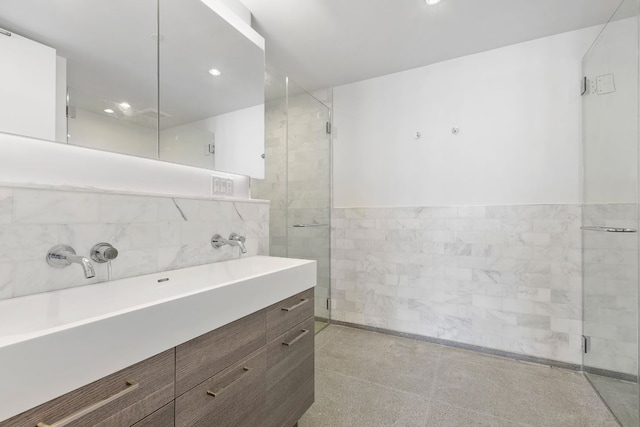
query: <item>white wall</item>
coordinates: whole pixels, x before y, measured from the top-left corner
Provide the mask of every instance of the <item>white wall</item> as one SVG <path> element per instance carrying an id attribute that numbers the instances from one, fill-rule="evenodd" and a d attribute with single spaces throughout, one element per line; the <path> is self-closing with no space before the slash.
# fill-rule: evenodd
<path id="1" fill-rule="evenodd" d="M 188 124 L 165 129 L 160 132 L 159 151 L 160 160 L 210 169 L 215 169 L 215 155 L 208 151 L 209 145 L 214 143 L 214 137 L 213 133 L 196 128 Z"/>
<path id="2" fill-rule="evenodd" d="M 68 120 L 69 143 L 86 147 L 150 158 L 157 158 L 157 130 L 155 126 L 147 127 L 119 118 L 115 118 L 81 109 L 76 107 L 76 117 Z"/>
<path id="3" fill-rule="evenodd" d="M 580 123 L 580 97 L 581 59 L 601 27 L 593 27 L 464 57 L 424 67 L 338 87 L 334 91 L 334 206 L 339 207 L 374 206 L 484 205 L 546 203 L 579 203 Z M 451 127 L 460 127 L 459 135 L 452 135 Z M 422 139 L 414 139 L 415 132 L 421 132 Z"/>
<path id="4" fill-rule="evenodd" d="M 589 92 L 583 98 L 584 164 L 584 203 L 595 204 L 618 203 L 635 203 L 637 199 L 638 159 L 638 98 L 637 17 L 610 22 L 586 57 L 584 62 L 585 74 L 590 82 Z M 598 76 L 613 75 L 615 91 L 610 93 L 597 85 Z"/>
<path id="5" fill-rule="evenodd" d="M 11 37 L 0 35 L 0 55 L 1 59 L 0 72 L 0 130 L 5 132 L 22 135 L 27 135 L 43 139 L 56 140 L 56 50 L 13 33 Z"/>
<path id="6" fill-rule="evenodd" d="M 231 171 L 257 178 L 264 178 L 264 160 L 260 157 L 265 151 L 265 139 L 264 120 L 265 114 L 264 105 L 251 107 L 216 116 L 189 124 L 188 126 L 206 131 L 215 135 L 215 144 L 216 148 L 214 169 L 224 171 Z M 198 157 L 203 150 L 199 148 L 197 152 Z"/>

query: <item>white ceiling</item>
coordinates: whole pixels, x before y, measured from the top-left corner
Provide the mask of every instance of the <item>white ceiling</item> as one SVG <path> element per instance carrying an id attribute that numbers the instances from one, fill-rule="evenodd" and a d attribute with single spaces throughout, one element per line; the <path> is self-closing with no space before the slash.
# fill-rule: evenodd
<path id="1" fill-rule="evenodd" d="M 267 62 L 288 75 L 295 81 L 310 90 L 335 86 L 430 64 L 449 59 L 603 23 L 612 15 L 621 0 L 443 0 L 437 5 L 429 6 L 422 0 L 241 0 L 253 13 L 255 29 L 266 38 Z"/>

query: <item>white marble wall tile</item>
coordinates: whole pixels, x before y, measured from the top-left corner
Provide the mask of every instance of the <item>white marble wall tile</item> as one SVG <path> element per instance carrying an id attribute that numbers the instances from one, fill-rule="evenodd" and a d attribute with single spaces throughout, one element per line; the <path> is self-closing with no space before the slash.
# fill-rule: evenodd
<path id="1" fill-rule="evenodd" d="M 129 195 L 100 194 L 100 209 L 99 222 L 106 223 L 120 223 L 143 222 L 155 222 L 159 220 L 158 215 L 158 199 L 151 197 L 141 197 Z"/>
<path id="2" fill-rule="evenodd" d="M 85 279 L 81 266 L 77 265 L 72 265 L 65 268 L 57 268 L 51 267 L 45 262 L 44 257 L 40 260 L 34 261 L 15 262 L 14 267 L 14 272 L 13 276 L 14 284 L 14 289 L 13 296 L 15 297 L 79 286 L 96 283 L 98 282 L 98 277 L 90 279 Z"/>
<path id="3" fill-rule="evenodd" d="M 13 222 L 13 189 L 9 188 L 0 188 L 0 224 L 4 224 Z"/>
<path id="4" fill-rule="evenodd" d="M 0 253 L 0 299 L 19 296 L 173 269 L 232 259 L 239 256 L 239 249 L 227 247 L 217 250 L 211 247 L 210 240 L 215 232 L 227 237 L 232 231 L 247 236 L 248 255 L 269 254 L 268 204 L 196 199 L 189 199 L 47 190 L 13 189 L 6 191 L 0 187 L 0 239 L 3 243 Z M 92 246 L 100 242 L 112 243 L 119 251 L 119 257 L 109 265 L 94 263 L 96 278 L 85 280 L 81 267 L 75 265 L 62 269 L 56 269 L 47 265 L 44 259 L 47 252 L 53 245 L 64 244 L 72 246 L 78 254 L 88 255 Z M 3 215 L 6 203 L 10 206 L 9 222 L 5 222 Z"/>
<path id="5" fill-rule="evenodd" d="M 13 276 L 14 266 L 9 263 L 0 263 L 0 299 L 10 298 L 14 296 L 14 283 Z"/>
<path id="6" fill-rule="evenodd" d="M 100 195 L 93 193 L 22 189 L 14 188 L 13 193 L 13 224 L 49 224 L 72 223 L 91 223 L 100 222 Z"/>
<path id="7" fill-rule="evenodd" d="M 44 260 L 49 249 L 54 245 L 59 243 L 59 237 L 58 226 L 51 224 L 0 224 L 0 241 L 3 243 L 0 246 L 0 262 L 20 261 L 31 260 Z"/>
<path id="8" fill-rule="evenodd" d="M 332 253 L 333 296 L 336 301 L 334 318 L 442 338 L 509 351 L 522 352 L 536 356 L 575 363 L 580 361 L 580 330 L 575 328 L 581 317 L 581 283 L 580 208 L 570 205 L 533 205 L 529 206 L 496 206 L 334 209 L 332 219 L 335 241 Z M 394 302 L 383 299 L 395 295 Z M 616 260 L 631 255 L 616 255 Z"/>
<path id="9" fill-rule="evenodd" d="M 202 219 L 200 213 L 200 205 L 207 202 L 205 201 L 191 199 L 177 198 L 164 198 L 158 201 L 158 221 L 192 221 Z"/>
<path id="10" fill-rule="evenodd" d="M 584 334 L 591 337 L 591 351 L 585 355 L 584 362 L 586 366 L 637 375 L 638 257 L 638 244 L 637 235 L 622 233 L 604 233 L 585 231 L 583 235 L 584 255 L 584 282 L 583 286 L 584 306 Z M 583 210 L 583 220 L 586 225 L 610 225 L 624 227 L 637 228 L 638 220 L 637 206 L 633 204 L 602 204 L 600 205 L 584 205 Z"/>

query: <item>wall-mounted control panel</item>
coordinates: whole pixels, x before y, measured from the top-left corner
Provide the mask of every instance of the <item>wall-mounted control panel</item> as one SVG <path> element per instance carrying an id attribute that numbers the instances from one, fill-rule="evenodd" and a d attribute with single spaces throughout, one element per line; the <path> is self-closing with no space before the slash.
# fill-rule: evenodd
<path id="1" fill-rule="evenodd" d="M 233 196 L 234 192 L 234 185 L 233 180 L 213 175 L 211 178 L 211 194 L 214 196 Z"/>

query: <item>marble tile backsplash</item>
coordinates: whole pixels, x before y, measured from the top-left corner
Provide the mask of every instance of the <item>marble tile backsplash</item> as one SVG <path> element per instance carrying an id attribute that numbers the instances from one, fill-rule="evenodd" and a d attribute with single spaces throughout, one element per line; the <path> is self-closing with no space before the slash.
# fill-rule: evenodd
<path id="1" fill-rule="evenodd" d="M 333 208 L 332 297 L 335 301 L 332 319 L 383 328 L 577 364 L 581 364 L 582 302 L 580 208 L 576 205 L 527 205 L 509 206 L 394 208 Z"/>
<path id="2" fill-rule="evenodd" d="M 231 259 L 239 256 L 238 248 L 226 246 L 220 249 L 213 249 L 210 244 L 211 235 L 218 233 L 226 237 L 233 231 L 246 236 L 247 255 L 269 255 L 269 203 L 127 195 L 73 191 L 42 190 L 0 187 L 0 299 L 4 299 L 88 284 Z M 85 279 L 80 266 L 74 265 L 61 269 L 50 267 L 44 259 L 48 251 L 53 245 L 64 244 L 72 246 L 78 254 L 88 256 L 91 247 L 98 242 L 111 242 L 119 251 L 119 256 L 110 265 L 94 263 L 96 278 Z"/>

